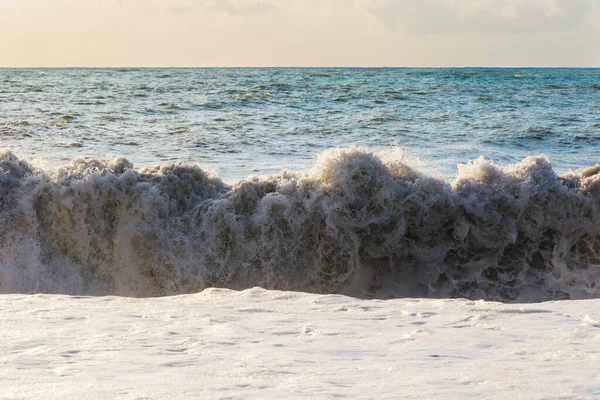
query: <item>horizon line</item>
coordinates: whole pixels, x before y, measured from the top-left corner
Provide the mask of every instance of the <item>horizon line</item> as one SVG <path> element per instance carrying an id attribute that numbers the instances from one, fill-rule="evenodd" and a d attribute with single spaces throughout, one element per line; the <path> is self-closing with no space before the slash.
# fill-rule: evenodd
<path id="1" fill-rule="evenodd" d="M 512 65 L 498 66 L 476 65 L 471 66 L 459 65 L 446 65 L 432 66 L 422 65 L 388 66 L 332 65 L 297 66 L 289 65 L 270 65 L 256 66 L 248 65 L 244 66 L 238 65 L 214 66 L 189 66 L 167 65 L 145 66 L 128 65 L 118 66 L 79 66 L 75 65 L 71 66 L 29 66 L 25 65 L 21 66 L 9 66 L 0 65 L 0 69 L 245 69 L 271 69 L 275 68 L 288 69 L 299 69 L 303 68 L 310 69 L 342 68 L 349 69 L 353 68 L 358 69 L 457 69 L 557 69 L 600 69 L 600 65 L 596 66 L 568 66 L 544 65 L 534 66 Z"/>

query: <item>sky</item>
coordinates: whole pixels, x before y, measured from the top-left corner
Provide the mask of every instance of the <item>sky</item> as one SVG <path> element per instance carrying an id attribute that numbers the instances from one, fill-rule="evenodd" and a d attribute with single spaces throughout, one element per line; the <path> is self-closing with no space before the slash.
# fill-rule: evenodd
<path id="1" fill-rule="evenodd" d="M 600 67 L 600 0 L 0 0 L 0 66 L 45 67 L 208 66 L 584 66 Z"/>

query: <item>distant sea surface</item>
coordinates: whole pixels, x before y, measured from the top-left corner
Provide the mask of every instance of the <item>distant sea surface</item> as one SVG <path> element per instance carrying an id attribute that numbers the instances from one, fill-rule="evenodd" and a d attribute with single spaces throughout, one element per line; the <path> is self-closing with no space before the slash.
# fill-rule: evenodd
<path id="1" fill-rule="evenodd" d="M 0 69 L 0 293 L 112 294 L 145 297 L 197 292 L 211 286 L 241 289 L 259 286 L 269 289 L 343 294 L 367 298 L 419 297 L 487 299 L 516 302 L 600 297 L 600 73 L 599 69 L 264 69 Z"/>
<path id="2" fill-rule="evenodd" d="M 457 175 L 456 165 L 481 156 L 502 164 L 518 162 L 529 155 L 543 153 L 549 157 L 555 170 L 561 172 L 594 164 L 599 161 L 598 146 L 600 142 L 600 69 L 446 69 L 260 68 L 226 69 L 0 69 L 0 145 L 24 157 L 41 159 L 53 166 L 64 164 L 77 157 L 114 157 L 122 154 L 138 167 L 171 162 L 191 162 L 216 172 L 226 181 L 233 182 L 252 174 L 274 173 L 284 168 L 307 170 L 314 164 L 317 154 L 330 147 L 367 146 L 373 149 L 399 148 L 408 156 L 419 159 L 431 171 L 452 178 Z"/>

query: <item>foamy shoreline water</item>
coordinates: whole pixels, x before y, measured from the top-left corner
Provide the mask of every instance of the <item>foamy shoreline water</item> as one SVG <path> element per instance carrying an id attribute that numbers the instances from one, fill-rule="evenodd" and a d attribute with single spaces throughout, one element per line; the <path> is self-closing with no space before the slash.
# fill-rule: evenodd
<path id="1" fill-rule="evenodd" d="M 600 359 L 600 300 L 551 302 L 527 305 L 512 305 L 482 301 L 417 299 L 359 300 L 338 295 L 320 295 L 272 291 L 255 288 L 239 292 L 213 288 L 197 294 L 163 298 L 79 297 L 48 295 L 0 295 L 0 323 L 2 330 L 0 345 L 0 399 L 67 399 L 86 398 L 109 399 L 193 399 L 349 398 L 358 399 L 454 399 L 458 398 L 515 399 L 591 399 L 600 397 L 600 373 L 596 367 Z"/>

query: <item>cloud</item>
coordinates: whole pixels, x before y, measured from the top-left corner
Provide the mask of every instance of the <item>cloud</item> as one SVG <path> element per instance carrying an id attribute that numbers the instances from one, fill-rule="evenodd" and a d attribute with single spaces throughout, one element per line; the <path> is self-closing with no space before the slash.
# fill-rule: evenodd
<path id="1" fill-rule="evenodd" d="M 419 34 L 466 33 L 494 34 L 515 33 L 568 32 L 585 23 L 595 10 L 600 8 L 600 0 L 507 0 L 503 1 L 487 0 L 363 0 L 362 4 L 368 12 L 384 23 L 388 28 L 399 29 Z"/>
<path id="2" fill-rule="evenodd" d="M 175 5 L 168 7 L 168 9 L 167 10 L 171 13 L 178 15 L 185 15 L 190 14 L 193 10 L 194 9 L 190 6 L 186 5 Z"/>
<path id="3" fill-rule="evenodd" d="M 259 0 L 215 0 L 204 3 L 210 11 L 221 12 L 233 15 L 237 15 L 260 14 L 272 11 L 277 8 L 275 5 L 267 1 Z"/>
<path id="4" fill-rule="evenodd" d="M 196 8 L 200 8 L 210 12 L 222 13 L 234 16 L 241 16 L 266 13 L 279 8 L 272 3 L 265 0 L 189 0 L 187 2 L 179 0 L 165 9 L 170 13 L 182 16 L 192 14 Z"/>

